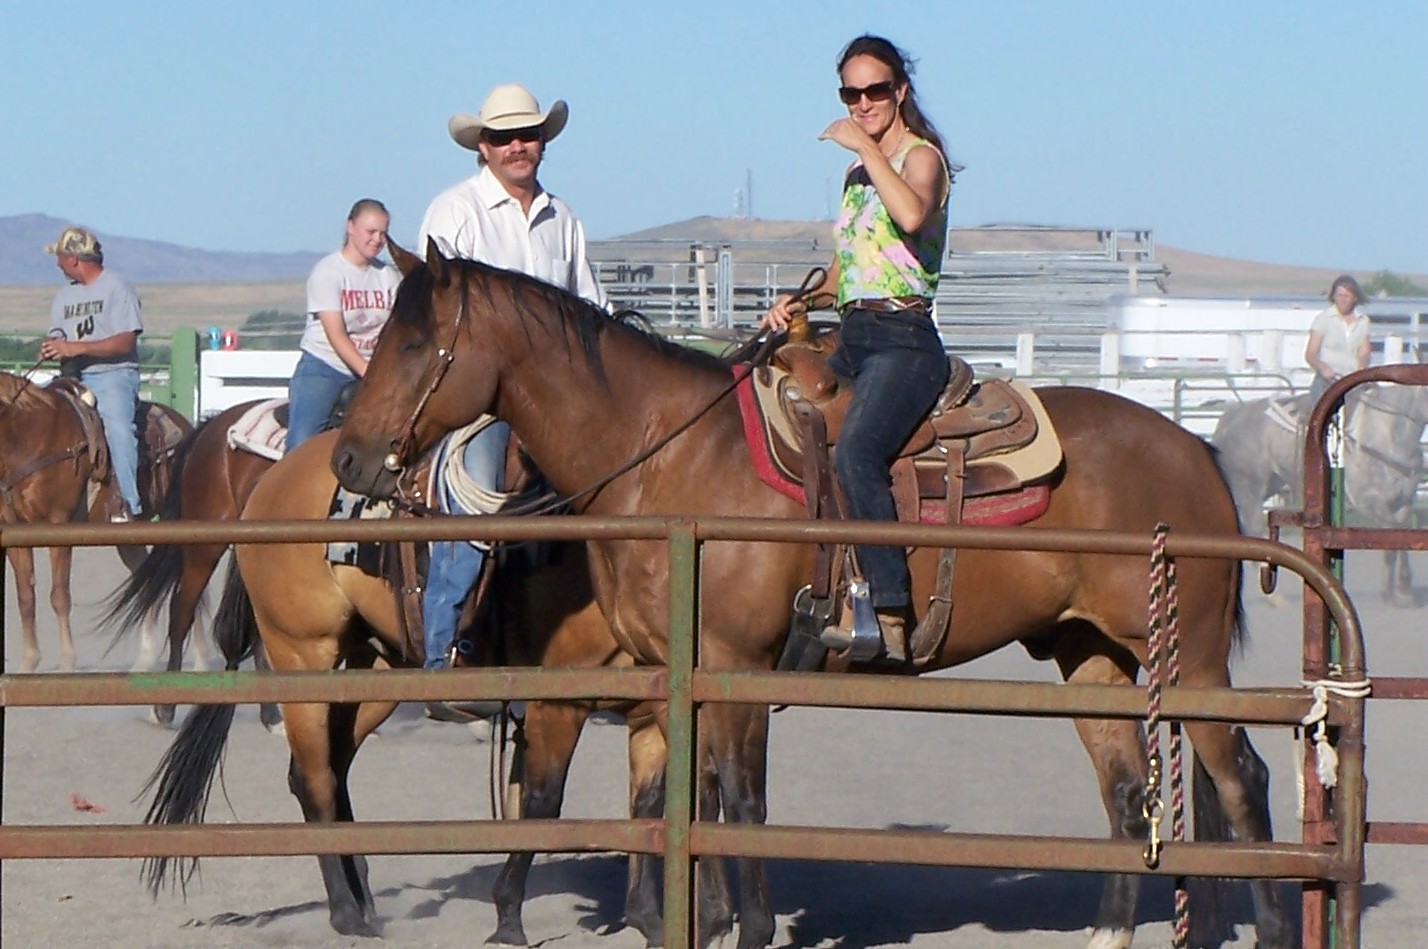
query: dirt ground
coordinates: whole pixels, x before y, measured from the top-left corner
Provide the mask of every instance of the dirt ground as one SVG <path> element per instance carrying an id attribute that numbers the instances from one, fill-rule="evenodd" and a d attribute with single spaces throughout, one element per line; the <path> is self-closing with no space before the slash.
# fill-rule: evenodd
<path id="1" fill-rule="evenodd" d="M 500 862 L 495 856 L 373 857 L 371 880 L 385 934 L 381 943 L 336 936 L 329 927 L 321 883 L 312 858 L 206 860 L 185 898 L 167 894 L 152 902 L 142 886 L 137 860 L 12 861 L 3 866 L 3 938 L 6 946 L 217 947 L 294 946 L 316 949 L 345 946 L 441 947 L 476 944 L 495 929 L 490 890 Z M 792 709 L 774 716 L 770 753 L 770 822 L 1101 836 L 1106 826 L 1089 766 L 1068 722 Z M 1075 947 L 1085 945 L 1100 891 L 1094 875 L 776 861 L 768 867 L 781 947 Z M 80 710 L 12 710 L 5 719 L 4 822 L 11 824 L 96 824 L 141 822 L 140 788 L 173 737 L 131 707 Z M 404 706 L 356 760 L 351 790 L 359 819 L 454 819 L 485 815 L 489 740 L 464 726 L 433 723 Z M 538 857 L 530 882 L 524 923 L 533 945 L 638 947 L 644 939 L 621 924 L 625 865 L 616 856 Z M 231 735 L 223 791 L 209 810 L 212 822 L 298 821 L 298 808 L 286 789 L 287 745 L 260 728 L 255 709 L 242 708 Z M 1371 820 L 1424 820 L 1420 712 L 1409 703 L 1374 703 L 1368 728 Z M 1411 848 L 1373 847 L 1369 855 L 1364 944 L 1379 949 L 1418 947 L 1428 923 L 1428 854 Z M 1357 553 L 1349 559 L 1349 586 L 1369 636 L 1369 671 L 1385 675 L 1427 675 L 1417 613 L 1380 606 L 1378 555 Z M 1252 639 L 1235 669 L 1240 684 L 1290 684 L 1299 680 L 1299 583 L 1287 582 L 1288 605 L 1276 609 L 1254 590 L 1247 594 Z M 570 780 L 566 815 L 615 818 L 625 811 L 625 732 L 615 724 L 587 728 Z M 108 637 L 94 630 L 100 601 L 120 580 L 122 568 L 111 551 L 76 551 L 76 628 L 82 670 L 125 670 L 136 648 L 127 642 L 107 654 Z M 1288 733 L 1257 728 L 1253 740 L 1271 765 L 1276 827 L 1281 838 L 1298 839 L 1292 747 Z M 1168 945 L 1172 895 L 1167 880 L 1146 882 L 1136 946 Z M 962 677 L 1051 679 L 1055 670 L 1011 649 L 956 671 Z M 42 671 L 53 669 L 58 648 L 42 591 Z M 6 643 L 12 668 L 20 646 L 11 579 Z M 1235 947 L 1253 946 L 1252 926 L 1240 925 Z"/>

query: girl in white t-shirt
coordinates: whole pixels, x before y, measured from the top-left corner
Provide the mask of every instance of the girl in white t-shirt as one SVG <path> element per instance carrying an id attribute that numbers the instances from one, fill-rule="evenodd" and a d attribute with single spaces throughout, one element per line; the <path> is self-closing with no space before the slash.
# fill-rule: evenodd
<path id="1" fill-rule="evenodd" d="M 1368 366 L 1370 354 L 1370 318 L 1357 308 L 1367 300 L 1356 279 L 1350 275 L 1342 275 L 1333 282 L 1328 298 L 1332 305 L 1316 315 L 1311 325 L 1305 355 L 1306 361 L 1316 374 L 1310 389 L 1312 403 L 1317 401 L 1331 383 L 1341 376 Z"/>
<path id="2" fill-rule="evenodd" d="M 345 239 L 342 248 L 316 263 L 307 281 L 307 322 L 300 345 L 301 355 L 289 386 L 289 423 L 286 448 L 291 450 L 323 429 L 346 385 L 364 374 L 380 330 L 389 317 L 400 275 L 393 266 L 377 258 L 385 247 L 390 218 L 384 204 L 374 199 L 362 199 L 354 204 L 347 218 Z"/>

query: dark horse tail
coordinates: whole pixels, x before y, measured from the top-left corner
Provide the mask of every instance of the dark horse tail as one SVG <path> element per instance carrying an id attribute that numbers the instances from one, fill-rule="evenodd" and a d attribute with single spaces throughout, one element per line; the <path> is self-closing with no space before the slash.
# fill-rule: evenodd
<path id="1" fill-rule="evenodd" d="M 149 825 L 202 824 L 215 778 L 221 774 L 223 756 L 234 715 L 233 704 L 195 705 L 185 720 L 173 742 L 139 796 L 154 795 L 144 821 Z M 235 563 L 230 568 L 214 627 L 215 639 L 226 660 L 226 669 L 232 671 L 255 652 L 258 640 L 257 625 L 250 599 Z M 183 891 L 197 867 L 197 859 L 181 858 L 177 871 L 171 875 L 170 858 L 156 856 L 145 860 L 141 876 L 154 896 L 167 885 Z"/>
<path id="2" fill-rule="evenodd" d="M 152 547 L 139 567 L 107 600 L 108 610 L 100 625 L 115 628 L 116 641 L 141 622 L 143 618 L 169 599 L 180 582 L 183 568 L 183 551 L 179 545 L 163 544 Z M 168 485 L 158 511 L 158 517 L 165 522 L 183 519 L 182 496 L 184 471 L 205 421 L 188 433 L 177 446 L 171 462 L 171 473 Z"/>
<path id="3" fill-rule="evenodd" d="M 1234 921 L 1238 916 L 1231 879 L 1212 878 L 1190 878 L 1191 924 L 1190 945 L 1219 945 L 1234 938 Z M 1193 838 L 1202 842 L 1229 842 L 1235 838 L 1212 778 L 1197 755 L 1194 759 L 1192 775 Z M 1240 746 L 1237 754 L 1236 767 L 1245 786 L 1250 805 L 1264 819 L 1266 838 L 1272 838 L 1269 805 L 1269 771 L 1266 763 L 1253 747 L 1244 728 L 1235 728 Z M 1242 649 L 1247 638 L 1246 617 L 1243 598 L 1244 564 L 1236 560 L 1231 621 L 1232 625 L 1231 646 L 1233 650 Z M 1207 442 L 1226 494 L 1232 494 L 1219 450 Z M 1273 944 L 1265 934 L 1259 934 L 1261 944 Z M 1236 506 L 1236 525 L 1241 528 L 1237 510 Z"/>

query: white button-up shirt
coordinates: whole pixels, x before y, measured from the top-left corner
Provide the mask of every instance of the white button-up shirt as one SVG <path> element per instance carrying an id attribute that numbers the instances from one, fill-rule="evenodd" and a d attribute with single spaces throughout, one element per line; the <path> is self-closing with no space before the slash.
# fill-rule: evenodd
<path id="1" fill-rule="evenodd" d="M 589 261 L 582 225 L 563 201 L 543 189 L 534 198 L 528 216 L 485 165 L 478 174 L 443 191 L 432 201 L 421 224 L 416 252 L 424 256 L 428 237 L 436 239 L 439 248 L 448 256 L 477 260 L 537 277 L 604 307 L 607 300 Z"/>

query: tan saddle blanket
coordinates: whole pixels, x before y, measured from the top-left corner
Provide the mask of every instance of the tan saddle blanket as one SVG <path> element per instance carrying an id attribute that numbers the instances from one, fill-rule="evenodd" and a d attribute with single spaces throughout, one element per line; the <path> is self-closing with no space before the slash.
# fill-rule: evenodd
<path id="1" fill-rule="evenodd" d="M 949 457 L 959 452 L 963 460 L 961 496 L 968 502 L 967 520 L 988 524 L 988 518 L 978 516 L 977 498 L 994 498 L 1001 502 L 1031 486 L 1044 485 L 1062 462 L 1062 448 L 1042 403 L 1030 387 L 1015 381 L 991 380 L 977 383 L 965 362 L 953 356 L 950 382 L 931 410 L 905 444 L 893 466 L 893 492 L 901 520 L 944 523 L 949 475 Z M 790 496 L 803 501 L 804 448 L 802 441 L 806 413 L 814 411 L 823 415 L 829 447 L 836 451 L 836 441 L 853 392 L 851 382 L 836 375 L 827 362 L 831 334 L 825 334 L 808 344 L 788 344 L 777 352 L 770 365 L 756 369 L 740 396 L 750 448 L 763 481 Z"/>

